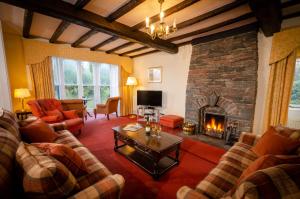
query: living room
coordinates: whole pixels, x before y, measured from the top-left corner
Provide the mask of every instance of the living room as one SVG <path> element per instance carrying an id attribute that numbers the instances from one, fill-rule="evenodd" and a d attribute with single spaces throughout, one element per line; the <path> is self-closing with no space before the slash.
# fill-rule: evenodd
<path id="1" fill-rule="evenodd" d="M 5 198 L 182 198 L 300 198 L 300 156 L 300 4 L 298 0 L 278 0 L 274 1 L 260 0 L 121 0 L 107 1 L 99 0 L 0 0 L 0 7 L 0 153 L 0 194 Z"/>

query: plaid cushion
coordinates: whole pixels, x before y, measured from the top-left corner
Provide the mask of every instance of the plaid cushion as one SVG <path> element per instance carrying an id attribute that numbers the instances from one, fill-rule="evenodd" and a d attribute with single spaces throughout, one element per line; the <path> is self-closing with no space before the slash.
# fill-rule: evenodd
<path id="1" fill-rule="evenodd" d="M 256 144 L 260 137 L 261 136 L 256 135 L 252 133 L 243 132 L 240 134 L 239 141 L 240 142 L 241 142 L 248 145 L 253 146 Z"/>
<path id="2" fill-rule="evenodd" d="M 0 127 L 7 130 L 11 133 L 20 141 L 20 134 L 18 129 L 19 127 L 17 120 L 14 114 L 4 109 L 0 108 Z"/>
<path id="3" fill-rule="evenodd" d="M 78 147 L 73 150 L 76 151 L 84 161 L 88 169 L 88 175 L 86 175 L 82 177 L 77 179 L 78 184 L 80 187 L 80 189 L 83 189 L 92 185 L 100 180 L 101 180 L 109 175 L 111 175 L 111 172 L 100 162 L 97 159 L 94 155 L 90 153 L 88 149 L 84 147 Z"/>
<path id="4" fill-rule="evenodd" d="M 16 156 L 17 161 L 22 168 L 24 172 L 23 183 L 23 188 L 25 193 L 28 198 L 63 198 L 70 195 L 77 188 L 77 184 L 76 180 L 69 170 L 65 166 L 55 159 L 51 157 L 40 151 L 37 147 L 21 142 L 17 151 Z"/>
<path id="5" fill-rule="evenodd" d="M 233 196 L 233 198 L 270 198 L 274 199 L 285 198 L 300 198 L 300 164 L 284 164 L 275 167 L 271 167 L 267 169 L 261 170 L 256 172 L 243 181 L 239 186 Z"/>
<path id="6" fill-rule="evenodd" d="M 55 141 L 55 143 L 63 144 L 67 145 L 72 148 L 81 147 L 83 146 L 68 130 L 63 130 L 61 131 L 57 131 L 58 137 Z"/>
<path id="7" fill-rule="evenodd" d="M 81 191 L 78 193 L 70 197 L 70 198 L 74 199 L 78 199 L 103 198 L 109 198 L 113 199 L 120 198 L 121 192 L 123 188 L 124 184 L 124 179 L 121 175 L 115 174 L 116 175 L 111 175 Z"/>
<path id="8" fill-rule="evenodd" d="M 19 144 L 19 142 L 15 136 L 7 130 L 2 128 L 0 128 L 0 189 L 1 197 L 5 198 L 9 198 L 12 193 L 11 189 L 12 187 L 12 177 L 13 179 L 12 173 L 14 166 L 14 164 L 15 154 Z"/>

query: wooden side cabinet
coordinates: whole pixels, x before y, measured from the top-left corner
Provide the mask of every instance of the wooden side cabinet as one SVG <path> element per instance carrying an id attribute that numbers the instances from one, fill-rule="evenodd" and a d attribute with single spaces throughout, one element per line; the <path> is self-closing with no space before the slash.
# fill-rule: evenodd
<path id="1" fill-rule="evenodd" d="M 25 111 L 20 110 L 16 110 L 15 113 L 18 119 L 21 120 L 27 119 L 28 116 L 32 114 L 32 112 L 28 110 L 23 110 Z"/>

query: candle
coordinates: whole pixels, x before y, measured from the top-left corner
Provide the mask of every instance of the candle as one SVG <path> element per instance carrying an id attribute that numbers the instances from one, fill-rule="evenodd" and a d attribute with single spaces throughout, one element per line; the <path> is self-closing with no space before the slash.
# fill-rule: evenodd
<path id="1" fill-rule="evenodd" d="M 153 34 L 154 32 L 154 30 L 155 28 L 153 24 L 150 26 L 150 33 Z"/>
<path id="2" fill-rule="evenodd" d="M 148 16 L 147 18 L 146 16 L 146 28 L 149 28 L 149 21 L 150 21 Z"/>
<path id="3" fill-rule="evenodd" d="M 176 29 L 176 19 L 174 19 L 173 24 L 173 28 Z"/>
<path id="4" fill-rule="evenodd" d="M 169 26 L 167 24 L 166 29 L 166 33 L 168 36 L 169 32 Z"/>
<path id="5" fill-rule="evenodd" d="M 164 16 L 164 12 L 162 10 L 160 13 L 160 21 L 162 24 Z"/>

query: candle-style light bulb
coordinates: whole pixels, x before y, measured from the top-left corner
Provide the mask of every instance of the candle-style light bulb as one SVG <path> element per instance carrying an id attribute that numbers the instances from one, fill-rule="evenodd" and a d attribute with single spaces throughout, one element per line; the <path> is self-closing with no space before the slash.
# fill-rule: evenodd
<path id="1" fill-rule="evenodd" d="M 164 17 L 164 12 L 162 10 L 160 13 L 160 21 L 162 24 Z"/>
<path id="2" fill-rule="evenodd" d="M 173 24 L 173 29 L 176 29 L 176 19 L 174 19 Z"/>
<path id="3" fill-rule="evenodd" d="M 168 36 L 169 32 L 169 26 L 167 24 L 166 29 L 166 33 Z"/>
<path id="4" fill-rule="evenodd" d="M 149 24 L 150 20 L 149 17 L 146 17 L 146 28 L 149 28 Z"/>
<path id="5" fill-rule="evenodd" d="M 155 29 L 155 26 L 152 24 L 150 27 L 150 33 L 153 34 Z"/>

